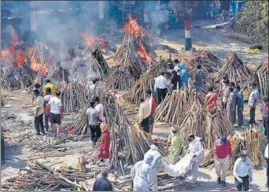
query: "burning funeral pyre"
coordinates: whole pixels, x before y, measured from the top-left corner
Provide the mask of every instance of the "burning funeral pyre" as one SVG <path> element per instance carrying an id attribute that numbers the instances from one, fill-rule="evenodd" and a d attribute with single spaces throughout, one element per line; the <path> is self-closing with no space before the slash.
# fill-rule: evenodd
<path id="1" fill-rule="evenodd" d="M 253 78 L 250 71 L 249 71 L 247 67 L 245 67 L 243 63 L 234 52 L 229 52 L 228 55 L 227 60 L 223 65 L 221 69 L 219 70 L 215 76 L 215 82 L 220 82 L 221 79 L 226 75 L 227 75 L 229 80 L 234 82 L 240 85 L 242 87 L 240 88 L 245 88 L 247 85 L 252 83 L 253 79 Z"/>
<path id="2" fill-rule="evenodd" d="M 259 85 L 260 91 L 261 93 L 264 97 L 269 95 L 269 90 L 268 86 L 269 78 L 269 72 L 268 59 L 264 61 L 264 64 L 260 65 L 260 66 L 257 71 L 256 74 L 256 78 Z"/>
<path id="3" fill-rule="evenodd" d="M 124 33 L 125 31 L 125 35 L 121 45 L 114 57 L 114 61 L 118 62 L 123 66 L 128 68 L 132 76 L 135 80 L 139 79 L 143 72 L 147 70 L 148 66 L 154 62 L 152 58 L 153 57 L 155 56 L 154 49 L 154 41 L 149 32 L 148 32 L 137 23 L 136 19 L 129 17 L 129 21 L 123 28 Z"/>

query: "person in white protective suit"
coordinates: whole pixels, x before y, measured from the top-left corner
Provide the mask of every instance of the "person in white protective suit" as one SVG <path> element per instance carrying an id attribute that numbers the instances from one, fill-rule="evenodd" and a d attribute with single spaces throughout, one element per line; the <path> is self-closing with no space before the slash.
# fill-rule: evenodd
<path id="1" fill-rule="evenodd" d="M 201 138 L 197 137 L 193 135 L 189 135 L 188 137 L 189 145 L 189 152 L 195 159 L 192 165 L 191 171 L 191 175 L 192 175 L 187 181 L 193 184 L 197 183 L 198 172 L 198 168 L 200 164 L 201 164 L 204 159 L 204 150 L 203 145 L 201 141 Z"/>
<path id="2" fill-rule="evenodd" d="M 144 156 L 144 160 L 140 161 L 137 162 L 131 170 L 131 176 L 133 180 L 133 191 L 149 191 L 151 184 L 152 186 L 151 173 L 150 175 L 151 169 L 151 165 L 153 161 L 153 156 Z"/>
<path id="3" fill-rule="evenodd" d="M 162 156 L 158 150 L 158 147 L 154 145 L 151 145 L 149 150 L 145 153 L 144 158 L 146 158 L 148 156 L 153 156 L 153 161 L 151 165 L 151 175 L 152 185 L 149 187 L 153 190 L 151 191 L 158 191 L 158 180 L 157 175 L 160 170 L 164 167 L 162 159 Z"/>

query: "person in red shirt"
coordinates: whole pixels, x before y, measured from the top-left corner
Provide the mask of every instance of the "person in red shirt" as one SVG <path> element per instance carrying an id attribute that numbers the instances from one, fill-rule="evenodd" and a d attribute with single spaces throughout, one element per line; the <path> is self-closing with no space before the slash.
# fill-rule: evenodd
<path id="1" fill-rule="evenodd" d="M 221 138 L 215 141 L 213 152 L 214 154 L 214 161 L 216 172 L 218 177 L 217 182 L 218 184 L 222 184 L 225 188 L 226 184 L 225 180 L 226 178 L 229 166 L 229 160 L 232 156 L 232 153 L 231 144 L 229 140 L 226 136 L 222 136 Z"/>
<path id="2" fill-rule="evenodd" d="M 217 99 L 218 97 L 216 91 L 215 93 L 213 87 L 209 87 L 208 91 L 210 92 L 206 95 L 206 99 L 205 100 L 207 108 L 207 112 L 212 114 L 213 113 L 216 111 L 217 103 Z"/>
<path id="3" fill-rule="evenodd" d="M 105 162 L 107 170 L 108 169 L 110 169 L 110 161 L 109 163 L 110 157 L 110 151 L 109 153 L 110 145 L 110 133 L 108 129 L 108 125 L 106 123 L 102 123 L 100 127 L 101 127 L 102 133 L 101 141 L 100 144 L 99 149 L 100 153 L 99 154 L 99 158 L 103 159 Z"/>
<path id="4" fill-rule="evenodd" d="M 151 134 L 153 133 L 154 121 L 155 114 L 156 110 L 157 103 L 155 98 L 152 94 L 151 90 L 147 90 L 146 92 L 147 96 L 147 101 L 149 102 L 150 108 L 149 124 L 149 133 Z"/>

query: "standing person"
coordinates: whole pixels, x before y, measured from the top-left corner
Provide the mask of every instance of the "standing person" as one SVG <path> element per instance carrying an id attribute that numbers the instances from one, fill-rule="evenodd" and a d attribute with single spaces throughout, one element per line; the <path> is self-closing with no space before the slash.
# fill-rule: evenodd
<path id="1" fill-rule="evenodd" d="M 38 83 L 37 82 L 34 86 L 32 98 L 32 102 L 34 102 L 35 96 L 35 92 L 37 89 L 40 93 L 41 91 L 41 85 Z"/>
<path id="2" fill-rule="evenodd" d="M 96 179 L 96 181 L 94 183 L 92 191 L 113 191 L 113 187 L 111 183 L 107 178 L 108 176 L 108 170 L 106 168 L 102 168 L 101 173 L 101 178 Z"/>
<path id="3" fill-rule="evenodd" d="M 144 159 L 141 161 L 136 162 L 132 169 L 131 168 L 131 173 L 130 173 L 133 180 L 133 191 L 149 191 L 150 187 L 153 183 L 151 176 L 151 168 L 153 161 L 153 156 L 149 155 L 145 156 L 144 154 Z"/>
<path id="4" fill-rule="evenodd" d="M 188 179 L 188 183 L 189 182 L 193 184 L 196 184 L 197 182 L 198 172 L 198 168 L 200 164 L 201 164 L 204 159 L 204 150 L 202 142 L 200 137 L 197 137 L 192 134 L 191 133 L 188 137 L 189 145 L 189 153 L 194 156 L 195 160 L 193 164 L 191 169 L 191 173 L 192 175 L 190 179 Z"/>
<path id="5" fill-rule="evenodd" d="M 180 68 L 179 67 L 180 63 L 178 59 L 175 59 L 174 62 L 175 67 L 174 65 L 174 71 L 176 71 L 178 76 L 180 75 Z"/>
<path id="6" fill-rule="evenodd" d="M 154 124 L 154 120 L 156 109 L 157 103 L 155 98 L 152 94 L 151 90 L 147 90 L 147 98 L 148 98 L 147 100 L 150 106 L 150 110 L 149 123 L 149 133 L 153 134 L 151 133 L 153 133 Z"/>
<path id="7" fill-rule="evenodd" d="M 108 125 L 106 123 L 102 123 L 100 127 L 101 127 L 102 133 L 102 134 L 99 150 L 100 150 L 99 157 L 100 158 L 104 160 L 105 164 L 107 169 L 110 170 L 110 151 L 109 153 L 110 145 L 110 131 L 108 129 Z"/>
<path id="8" fill-rule="evenodd" d="M 52 124 L 52 128 L 53 134 L 54 137 L 58 138 L 60 132 L 60 128 L 63 115 L 62 102 L 60 98 L 60 94 L 61 94 L 58 90 L 56 93 L 56 96 L 52 96 L 49 101 L 48 105 L 50 106 L 50 120 Z"/>
<path id="9" fill-rule="evenodd" d="M 34 95 L 35 93 L 34 106 L 34 111 L 35 117 L 34 121 L 35 123 L 36 135 L 40 135 L 40 131 L 43 134 L 45 134 L 43 121 L 44 105 L 44 100 L 42 96 L 40 94 L 39 90 L 35 90 Z"/>
<path id="10" fill-rule="evenodd" d="M 151 156 L 153 156 L 153 160 L 151 164 L 151 172 L 150 170 L 151 183 L 152 183 L 150 187 L 152 190 L 153 191 L 158 191 L 158 180 L 157 176 L 159 171 L 160 171 L 162 167 L 163 169 L 163 165 L 162 156 L 158 150 L 159 150 L 157 146 L 155 145 L 151 145 L 149 150 L 145 153 L 144 158 L 147 159 Z"/>
<path id="11" fill-rule="evenodd" d="M 46 89 L 49 88 L 51 89 L 51 95 L 55 96 L 55 92 L 56 90 L 55 85 L 52 84 L 50 79 L 46 79 L 46 82 L 43 88 L 43 94 L 45 97 L 46 93 Z"/>
<path id="12" fill-rule="evenodd" d="M 230 80 L 228 80 L 228 76 L 229 75 L 225 74 L 220 82 L 220 89 L 223 93 L 224 87 L 226 87 L 226 82 Z"/>
<path id="13" fill-rule="evenodd" d="M 188 83 L 189 77 L 188 71 L 185 64 L 181 64 L 179 65 L 180 71 L 180 86 L 186 85 L 184 86 L 188 87 Z"/>
<path id="14" fill-rule="evenodd" d="M 99 96 L 98 98 L 97 96 L 94 100 L 95 104 L 96 104 L 95 108 L 98 112 L 99 116 L 99 124 L 100 126 L 102 122 L 105 122 L 104 111 L 103 103 L 102 105 L 100 102 Z"/>
<path id="15" fill-rule="evenodd" d="M 268 188 L 269 182 L 269 156 L 268 155 L 269 151 L 268 144 L 267 142 L 266 148 L 264 154 L 264 156 L 266 160 L 267 164 L 266 173 L 267 179 L 266 188 Z"/>
<path id="16" fill-rule="evenodd" d="M 216 111 L 217 103 L 217 98 L 218 98 L 217 94 L 214 90 L 213 87 L 209 87 L 208 90 L 208 95 L 207 93 L 205 101 L 207 108 L 207 112 L 211 114 L 212 114 Z"/>
<path id="17" fill-rule="evenodd" d="M 230 89 L 230 92 L 229 97 L 227 103 L 227 115 L 229 119 L 233 126 L 235 124 L 236 116 L 236 101 L 237 93 L 234 88 L 235 87 L 230 87 L 229 91 Z"/>
<path id="18" fill-rule="evenodd" d="M 179 161 L 180 157 L 183 153 L 183 142 L 184 142 L 181 134 L 176 126 L 173 126 L 172 129 L 172 131 L 168 138 L 168 145 L 171 144 L 172 161 L 173 164 L 175 164 Z"/>
<path id="19" fill-rule="evenodd" d="M 226 136 L 222 136 L 221 138 L 215 141 L 213 152 L 214 154 L 214 161 L 216 172 L 218 177 L 217 182 L 218 184 L 222 184 L 225 188 L 226 184 L 226 178 L 229 166 L 229 159 L 232 158 L 232 153 L 231 144 L 229 140 Z"/>
<path id="20" fill-rule="evenodd" d="M 91 138 L 93 146 L 94 147 L 96 146 L 96 142 L 97 142 L 101 135 L 101 131 L 99 125 L 99 115 L 98 111 L 93 107 L 95 107 L 95 103 L 94 102 L 90 102 L 90 107 L 86 110 L 86 114 L 88 126 L 90 128 L 91 134 Z"/>
<path id="21" fill-rule="evenodd" d="M 157 94 L 157 101 L 159 105 L 161 102 L 165 97 L 167 93 L 168 89 L 169 83 L 165 76 L 164 77 L 165 73 L 163 72 L 161 72 L 160 77 L 159 75 L 156 79 L 155 77 L 155 82 L 154 89 L 156 90 Z"/>
<path id="22" fill-rule="evenodd" d="M 172 73 L 170 80 L 170 82 L 172 85 L 172 90 L 176 90 L 178 87 L 179 80 L 179 76 L 178 76 L 176 71 L 173 70 Z"/>
<path id="23" fill-rule="evenodd" d="M 197 93 L 201 92 L 202 90 L 203 84 L 204 86 L 205 77 L 204 73 L 201 68 L 201 65 L 199 65 L 198 64 L 197 69 L 195 73 L 194 82 L 195 89 Z"/>
<path id="24" fill-rule="evenodd" d="M 227 107 L 227 103 L 229 96 L 230 92 L 229 81 L 228 79 L 224 81 L 222 87 L 221 91 L 222 91 L 221 95 L 222 101 L 222 106 L 226 111 Z"/>
<path id="25" fill-rule="evenodd" d="M 238 124 L 238 128 L 241 128 L 243 124 L 244 119 L 243 118 L 244 102 L 243 95 L 240 89 L 240 86 L 238 86 L 236 87 L 237 93 L 236 102 L 237 110 Z"/>
<path id="26" fill-rule="evenodd" d="M 52 89 L 48 88 L 46 90 L 46 96 L 44 97 L 44 101 L 45 111 L 44 109 L 45 113 L 45 126 L 47 132 L 49 129 L 49 122 L 50 110 L 50 106 L 48 104 L 51 97 L 51 90 Z"/>
<path id="27" fill-rule="evenodd" d="M 258 85 L 254 82 L 252 85 L 252 90 L 249 97 L 248 103 L 250 107 L 250 119 L 249 123 L 251 124 L 255 124 L 255 113 L 257 102 L 259 98 L 259 92 L 257 86 Z"/>
<path id="28" fill-rule="evenodd" d="M 145 99 L 141 99 L 141 105 L 140 103 L 138 118 L 140 126 L 145 132 L 149 133 L 149 123 L 151 122 L 149 122 L 151 111 L 149 102 L 144 100 Z"/>
<path id="29" fill-rule="evenodd" d="M 250 182 L 252 182 L 252 165 L 250 160 L 247 156 L 247 152 L 244 150 L 242 150 L 240 154 L 240 156 L 235 162 L 233 169 L 233 174 L 235 178 L 235 182 L 237 189 L 237 191 L 248 191 L 249 189 Z"/>
<path id="30" fill-rule="evenodd" d="M 265 97 L 263 102 L 261 106 L 261 113 L 263 121 L 264 128 L 265 130 L 264 135 L 268 137 L 269 136 L 268 132 L 269 134 L 269 98 L 267 97 Z"/>
<path id="31" fill-rule="evenodd" d="M 89 86 L 90 93 L 93 94 L 96 88 L 96 84 L 98 81 L 99 80 L 95 79 L 91 82 L 93 83 Z"/>

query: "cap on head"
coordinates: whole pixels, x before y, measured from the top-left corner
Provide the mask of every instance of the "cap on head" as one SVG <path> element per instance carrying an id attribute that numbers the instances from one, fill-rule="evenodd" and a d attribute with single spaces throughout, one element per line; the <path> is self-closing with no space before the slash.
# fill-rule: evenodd
<path id="1" fill-rule="evenodd" d="M 46 83 L 50 83 L 51 82 L 50 78 L 47 78 L 46 81 Z"/>

